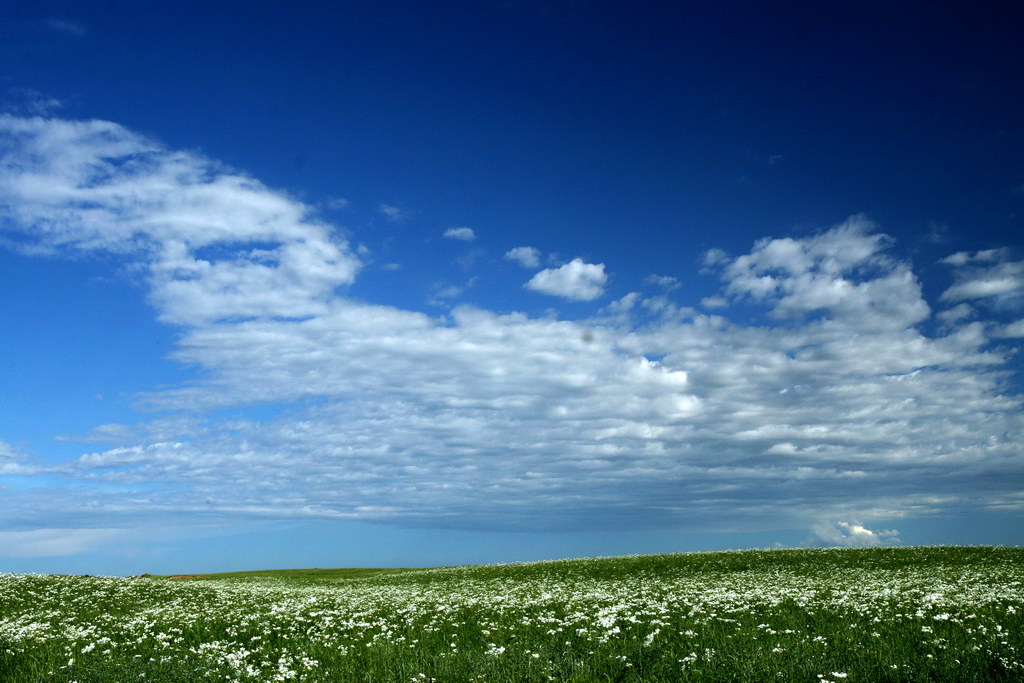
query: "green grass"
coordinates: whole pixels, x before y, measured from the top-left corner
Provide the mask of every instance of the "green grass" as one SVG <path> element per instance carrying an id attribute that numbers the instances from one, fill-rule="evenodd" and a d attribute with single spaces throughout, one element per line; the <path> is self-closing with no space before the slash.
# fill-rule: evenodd
<path id="1" fill-rule="evenodd" d="M 214 573 L 177 575 L 159 575 L 145 574 L 137 578 L 145 578 L 183 580 L 228 580 L 270 578 L 284 579 L 299 582 L 312 582 L 351 579 L 413 571 L 417 570 L 401 568 L 312 568 L 310 569 L 286 569 L 260 570 Z"/>
<path id="2" fill-rule="evenodd" d="M 1024 681 L 1024 553 L 1023 549 L 946 547 L 849 550 L 783 550 L 643 556 L 420 570 L 290 570 L 198 575 L 197 580 L 0 575 L 0 681 L 41 683 L 111 681 L 567 681 L 579 683 L 622 681 L 978 681 Z"/>

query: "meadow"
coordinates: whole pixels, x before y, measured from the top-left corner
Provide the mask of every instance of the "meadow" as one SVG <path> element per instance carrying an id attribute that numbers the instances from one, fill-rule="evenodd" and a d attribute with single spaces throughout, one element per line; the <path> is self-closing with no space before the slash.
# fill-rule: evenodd
<path id="1" fill-rule="evenodd" d="M 508 681 L 804 681 L 810 683 L 913 681 L 1024 681 L 1024 549 L 983 547 L 763 550 L 606 558 L 416 570 L 315 570 L 195 576 L 123 578 L 0 574 L 0 681 L 15 683 L 119 681 L 382 681 L 393 682 Z"/>

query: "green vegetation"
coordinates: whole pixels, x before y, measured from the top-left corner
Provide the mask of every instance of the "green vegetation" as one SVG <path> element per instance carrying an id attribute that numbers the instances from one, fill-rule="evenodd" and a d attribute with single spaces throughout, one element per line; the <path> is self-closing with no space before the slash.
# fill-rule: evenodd
<path id="1" fill-rule="evenodd" d="M 15 683 L 87 683 L 97 681 L 482 681 L 805 681 L 809 683 L 868 681 L 1019 681 L 1024 677 L 1024 549 L 951 547 L 844 550 L 776 550 L 627 557 L 419 570 L 302 570 L 203 575 L 201 580 L 0 575 L 0 680 Z"/>
<path id="2" fill-rule="evenodd" d="M 276 578 L 297 581 L 314 580 L 312 581 L 362 578 L 384 574 L 391 574 L 416 570 L 397 568 L 340 568 L 334 569 L 314 568 L 306 569 L 261 570 L 202 574 L 172 575 L 157 575 L 145 574 L 138 578 L 162 578 L 180 580 L 222 580 L 268 578 Z"/>

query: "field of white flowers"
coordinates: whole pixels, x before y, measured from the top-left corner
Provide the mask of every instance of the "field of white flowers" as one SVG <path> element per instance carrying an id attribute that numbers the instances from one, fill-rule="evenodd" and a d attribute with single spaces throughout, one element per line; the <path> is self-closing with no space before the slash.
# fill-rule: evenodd
<path id="1" fill-rule="evenodd" d="M 784 550 L 644 556 L 421 570 L 351 579 L 301 578 L 187 580 L 26 575 L 0 575 L 0 680 L 13 682 L 179 681 L 767 681 L 848 682 L 859 681 L 1024 681 L 1024 549 L 959 547 L 850 550 Z"/>

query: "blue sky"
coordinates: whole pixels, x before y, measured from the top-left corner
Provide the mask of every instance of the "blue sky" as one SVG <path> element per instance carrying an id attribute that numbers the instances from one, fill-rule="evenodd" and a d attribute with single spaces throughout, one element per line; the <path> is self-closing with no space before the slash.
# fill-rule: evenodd
<path id="1" fill-rule="evenodd" d="M 209 571 L 289 566 L 414 566 L 777 545 L 1020 544 L 1024 506 L 1020 346 L 1024 335 L 1024 50 L 1020 49 L 1021 10 L 995 3 L 969 9 L 932 3 L 810 4 L 535 2 L 488 3 L 121 3 L 0 3 L 0 571 L 112 573 Z"/>

